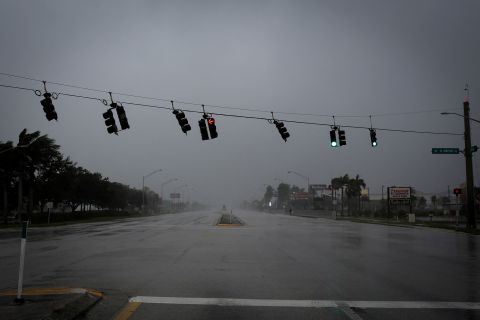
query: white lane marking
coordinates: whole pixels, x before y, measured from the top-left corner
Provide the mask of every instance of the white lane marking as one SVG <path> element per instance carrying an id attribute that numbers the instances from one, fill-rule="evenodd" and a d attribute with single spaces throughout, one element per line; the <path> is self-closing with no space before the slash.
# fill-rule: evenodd
<path id="1" fill-rule="evenodd" d="M 351 308 L 405 309 L 456 309 L 475 310 L 480 309 L 480 302 L 458 302 L 436 301 L 350 301 L 328 300 L 282 300 L 260 299 L 201 298 L 174 297 L 135 296 L 129 299 L 130 302 L 135 302 L 155 304 L 215 305 L 220 306 L 239 306 L 262 307 L 287 307 L 310 308 L 334 308 L 347 306 Z"/>

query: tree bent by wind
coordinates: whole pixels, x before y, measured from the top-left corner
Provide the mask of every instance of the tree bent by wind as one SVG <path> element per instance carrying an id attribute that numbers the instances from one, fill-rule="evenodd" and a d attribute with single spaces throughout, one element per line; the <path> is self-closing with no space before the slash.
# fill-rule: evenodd
<path id="1" fill-rule="evenodd" d="M 16 210 L 18 219 L 29 218 L 34 211 L 42 213 L 46 203 L 51 202 L 68 206 L 73 211 L 85 211 L 94 207 L 98 209 L 123 210 L 128 207 L 140 207 L 142 199 L 142 192 L 123 184 L 110 181 L 97 172 L 92 172 L 79 166 L 60 153 L 60 146 L 52 139 L 38 131 L 30 133 L 25 129 L 19 134 L 19 142 L 15 145 L 12 141 L 0 142 L 0 185 L 2 189 L 2 195 L 1 199 L 4 223 L 8 222 L 8 214 Z M 158 195 L 150 190 L 147 199 L 159 199 Z M 21 216 L 25 213 L 26 217 Z"/>

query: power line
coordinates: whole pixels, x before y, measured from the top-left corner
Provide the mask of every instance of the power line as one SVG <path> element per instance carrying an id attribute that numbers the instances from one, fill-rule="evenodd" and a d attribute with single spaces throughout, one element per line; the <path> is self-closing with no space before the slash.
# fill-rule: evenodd
<path id="1" fill-rule="evenodd" d="M 397 129 L 385 128 L 372 128 L 379 131 L 399 132 L 406 133 L 424 134 L 441 135 L 462 136 L 464 133 L 440 132 L 415 130 Z M 206 112 L 209 114 L 226 117 L 261 120 L 268 121 L 272 121 L 272 118 L 261 117 L 257 116 L 251 116 L 234 114 L 213 112 Z M 168 107 L 128 101 L 118 101 L 119 103 L 127 105 L 150 108 L 168 110 L 172 110 L 172 108 Z M 57 92 L 57 96 L 66 96 L 83 99 L 96 100 L 101 102 L 105 105 L 107 104 L 106 100 L 101 98 L 62 92 Z M 275 119 L 278 121 L 295 124 L 315 125 L 320 126 L 332 127 L 332 123 L 326 123 L 281 119 Z M 1 87 L 26 90 L 35 92 L 39 90 L 34 89 L 0 84 Z M 338 125 L 339 127 L 357 129 L 372 129 L 371 127 L 347 125 Z M 185 112 L 203 114 L 205 111 L 181 109 Z"/>
<path id="2" fill-rule="evenodd" d="M 416 114 L 451 111 L 455 110 L 459 110 L 462 108 L 445 108 L 441 109 L 435 109 L 405 112 L 387 113 L 363 115 L 343 115 L 325 114 L 307 113 L 276 111 L 274 112 L 277 114 L 303 116 L 326 117 L 330 118 L 334 116 L 337 118 L 357 118 L 380 117 L 396 116 Z M 173 101 L 176 103 L 184 105 L 201 106 L 203 105 L 210 108 L 214 108 L 252 112 L 270 114 L 272 110 L 261 109 L 252 107 L 244 107 L 208 104 L 203 104 L 194 102 L 146 96 L 112 91 L 112 94 L 128 97 L 145 99 L 150 100 L 168 102 Z M 61 82 L 54 82 L 46 81 L 47 83 L 60 86 L 102 93 L 110 93 L 108 91 L 70 84 Z M 27 80 L 39 82 L 45 81 L 30 77 L 7 73 L 0 72 L 0 75 Z"/>

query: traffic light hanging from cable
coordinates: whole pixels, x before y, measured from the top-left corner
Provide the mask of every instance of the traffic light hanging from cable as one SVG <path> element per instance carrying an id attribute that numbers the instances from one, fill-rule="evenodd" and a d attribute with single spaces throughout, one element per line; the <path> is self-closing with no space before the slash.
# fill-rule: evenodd
<path id="1" fill-rule="evenodd" d="M 214 139 L 218 137 L 218 133 L 216 127 L 216 122 L 214 118 L 213 117 L 209 117 L 207 119 L 206 118 L 208 126 L 210 135 L 210 139 Z"/>
<path id="2" fill-rule="evenodd" d="M 332 129 L 330 132 L 330 142 L 332 147 L 336 147 L 338 146 L 337 142 L 336 133 L 336 129 Z"/>
<path id="3" fill-rule="evenodd" d="M 369 128 L 370 134 L 371 146 L 374 147 L 378 146 L 377 145 L 377 140 L 376 133 L 375 129 L 371 128 L 370 130 Z"/>
<path id="4" fill-rule="evenodd" d="M 280 122 L 276 120 L 273 121 L 273 122 L 275 125 L 283 140 L 286 142 L 290 135 L 287 130 L 283 122 Z"/>
<path id="5" fill-rule="evenodd" d="M 110 104 L 112 105 L 116 105 L 116 107 L 115 108 L 117 112 L 118 117 L 121 129 L 124 130 L 125 130 L 130 128 L 124 107 L 120 105 L 117 105 L 114 103 Z"/>
<path id="6" fill-rule="evenodd" d="M 178 122 L 180 126 L 182 131 L 186 134 L 187 134 L 187 132 L 191 130 L 191 126 L 189 125 L 188 121 L 185 116 L 185 114 L 183 111 L 176 109 L 174 109 L 172 113 L 175 115 Z"/>
<path id="7" fill-rule="evenodd" d="M 50 121 L 54 119 L 58 121 L 58 117 L 53 104 L 52 97 L 51 93 L 47 92 L 45 92 L 43 96 L 45 98 L 41 100 L 41 104 L 45 113 L 47 120 Z"/>
<path id="8" fill-rule="evenodd" d="M 209 140 L 208 130 L 207 128 L 206 119 L 202 119 L 204 118 L 200 119 L 198 123 L 199 123 L 200 133 L 201 131 L 201 136 L 202 140 Z"/>
<path id="9" fill-rule="evenodd" d="M 114 133 L 117 134 L 118 130 L 117 126 L 116 125 L 113 113 L 111 109 L 110 108 L 107 112 L 103 113 L 103 117 L 105 120 L 105 124 L 107 127 L 107 132 L 110 134 Z"/>
<path id="10" fill-rule="evenodd" d="M 346 141 L 345 131 L 339 129 L 338 131 L 339 145 L 342 146 L 347 144 Z"/>

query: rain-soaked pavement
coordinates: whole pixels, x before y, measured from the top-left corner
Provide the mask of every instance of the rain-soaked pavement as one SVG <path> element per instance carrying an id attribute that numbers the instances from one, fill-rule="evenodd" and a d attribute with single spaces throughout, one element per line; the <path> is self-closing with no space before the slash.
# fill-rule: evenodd
<path id="1" fill-rule="evenodd" d="M 26 256 L 25 287 L 87 287 L 117 293 L 118 302 L 93 310 L 90 319 L 96 319 L 95 313 L 112 315 L 127 302 L 126 297 L 134 297 L 142 304 L 132 304 L 136 309 L 130 319 L 397 319 L 480 319 L 479 301 L 480 297 L 480 237 L 444 230 L 363 224 L 238 210 L 233 211 L 246 225 L 239 227 L 220 227 L 214 226 L 220 215 L 213 210 L 166 215 L 144 218 L 46 228 L 30 229 Z M 19 247 L 18 232 L 0 230 L 0 289 L 16 289 Z M 445 308 L 446 302 L 459 302 L 454 309 Z"/>

